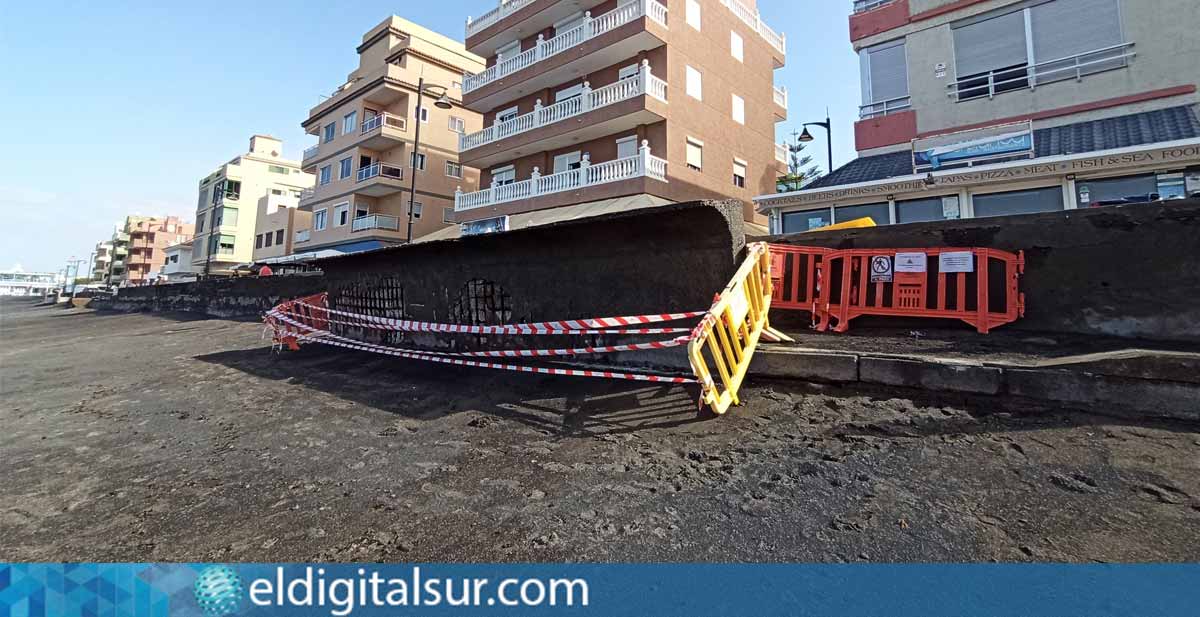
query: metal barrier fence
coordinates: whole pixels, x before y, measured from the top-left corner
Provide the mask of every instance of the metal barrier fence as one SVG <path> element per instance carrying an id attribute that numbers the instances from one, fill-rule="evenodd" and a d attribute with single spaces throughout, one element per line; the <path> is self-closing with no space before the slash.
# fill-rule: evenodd
<path id="1" fill-rule="evenodd" d="M 740 404 L 737 393 L 744 379 L 754 352 L 761 336 L 773 337 L 767 320 L 772 299 L 771 256 L 766 243 L 755 243 L 747 246 L 747 257 L 726 288 L 718 295 L 712 307 L 693 331 L 688 348 L 689 360 L 702 388 L 701 402 L 708 405 L 718 415 L 724 414 L 730 406 Z"/>
<path id="2" fill-rule="evenodd" d="M 831 253 L 832 249 L 817 247 L 782 245 L 770 245 L 772 289 L 772 305 L 784 309 L 804 310 L 815 314 L 815 306 L 817 301 L 819 265 L 826 254 Z"/>

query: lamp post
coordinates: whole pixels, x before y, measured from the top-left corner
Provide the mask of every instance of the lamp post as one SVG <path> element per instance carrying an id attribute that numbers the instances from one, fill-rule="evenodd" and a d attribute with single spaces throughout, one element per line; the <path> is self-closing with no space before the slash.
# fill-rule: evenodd
<path id="1" fill-rule="evenodd" d="M 809 126 L 816 126 L 823 127 L 827 132 L 828 169 L 828 173 L 832 173 L 833 169 L 832 158 L 832 137 L 831 122 L 828 114 L 825 122 L 812 122 L 803 124 L 804 129 L 797 141 L 804 143 L 812 142 L 814 138 L 807 128 Z"/>
<path id="2" fill-rule="evenodd" d="M 406 243 L 411 243 L 413 239 L 413 210 L 415 201 L 417 174 L 416 162 L 420 146 L 420 133 L 422 121 L 421 117 L 423 99 L 426 89 L 431 89 L 430 95 L 435 96 L 436 92 L 441 91 L 434 105 L 441 109 L 448 110 L 453 107 L 446 93 L 447 89 L 445 87 L 433 84 L 426 85 L 423 76 L 419 78 L 415 119 L 416 128 L 415 130 L 413 151 L 410 158 L 410 166 L 412 175 L 410 187 L 410 198 L 407 221 Z"/>

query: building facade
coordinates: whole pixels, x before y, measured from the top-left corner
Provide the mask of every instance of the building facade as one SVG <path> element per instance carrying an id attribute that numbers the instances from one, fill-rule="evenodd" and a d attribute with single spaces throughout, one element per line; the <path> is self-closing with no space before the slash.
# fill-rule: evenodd
<path id="1" fill-rule="evenodd" d="M 114 239 L 114 244 L 119 242 L 124 249 L 124 254 L 121 258 L 122 264 L 118 274 L 115 261 L 108 283 L 119 286 L 133 286 L 149 284 L 156 276 L 166 259 L 165 249 L 170 245 L 193 241 L 194 226 L 189 223 L 183 223 L 175 216 L 161 217 L 129 216 Z"/>
<path id="2" fill-rule="evenodd" d="M 366 33 L 358 47 L 359 65 L 330 97 L 312 109 L 302 127 L 320 142 L 304 152 L 303 168 L 316 175 L 317 184 L 301 197 L 299 209 L 312 219 L 309 227 L 298 227 L 294 235 L 294 250 L 301 253 L 332 249 L 347 252 L 406 242 L 409 238 L 409 207 L 412 200 L 412 239 L 446 227 L 456 187 L 477 187 L 479 172 L 461 166 L 457 151 L 459 135 L 480 130 L 480 115 L 461 107 L 461 74 L 481 70 L 483 63 L 460 43 L 393 15 Z M 417 107 L 418 88 L 423 82 L 427 88 L 421 110 Z M 453 107 L 447 110 L 434 105 L 443 93 Z"/>
<path id="3" fill-rule="evenodd" d="M 200 181 L 196 214 L 196 229 L 191 258 L 192 270 L 202 274 L 228 274 L 237 265 L 251 263 L 254 258 L 254 244 L 258 228 L 259 200 L 269 196 L 290 196 L 295 199 L 313 184 L 313 176 L 302 171 L 299 162 L 282 157 L 282 141 L 269 136 L 255 135 L 250 138 L 249 151 L 224 164 Z"/>
<path id="4" fill-rule="evenodd" d="M 270 194 L 259 199 L 258 210 L 258 229 L 254 239 L 254 262 L 290 255 L 294 253 L 295 232 L 299 229 L 311 229 L 312 212 L 299 210 L 299 197 L 290 194 L 282 195 Z"/>
<path id="5" fill-rule="evenodd" d="M 111 240 L 105 240 L 97 243 L 94 249 L 91 276 L 91 280 L 101 282 L 105 281 L 111 265 L 113 254 L 113 244 Z"/>
<path id="6" fill-rule="evenodd" d="M 59 286 L 61 279 L 60 275 L 52 273 L 27 272 L 17 265 L 10 269 L 0 271 L 0 296 L 43 296 Z"/>
<path id="7" fill-rule="evenodd" d="M 191 241 L 185 241 L 165 247 L 164 252 L 164 262 L 159 271 L 157 281 L 169 283 L 195 281 L 198 275 L 193 269 L 191 255 L 193 246 Z"/>
<path id="8" fill-rule="evenodd" d="M 770 214 L 773 232 L 789 233 L 869 215 L 882 224 L 1029 213 L 1178 198 L 1200 192 L 1200 118 L 1196 85 L 1200 82 L 1200 2 L 1182 0 L 856 0 L 849 33 L 861 63 L 862 104 L 855 130 L 858 158 L 800 191 L 758 198 L 759 210 Z"/>
<path id="9" fill-rule="evenodd" d="M 481 188 L 464 187 L 456 196 L 454 220 L 481 229 L 501 229 L 517 215 L 582 204 L 675 202 L 706 198 L 740 198 L 746 203 L 746 220 L 763 220 L 754 212 L 750 199 L 775 187 L 777 177 L 786 171 L 786 151 L 775 145 L 775 124 L 787 118 L 787 91 L 774 85 L 773 71 L 785 64 L 786 39 L 761 21 L 753 0 L 510 0 L 466 24 L 466 49 L 487 59 L 485 70 L 463 76 L 463 104 L 483 114 L 483 128 L 462 135 L 459 147 L 463 163 L 481 169 Z"/>

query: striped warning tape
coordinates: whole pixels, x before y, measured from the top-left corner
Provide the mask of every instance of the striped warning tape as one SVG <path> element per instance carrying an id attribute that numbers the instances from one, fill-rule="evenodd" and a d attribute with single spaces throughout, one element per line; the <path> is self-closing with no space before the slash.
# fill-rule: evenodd
<path id="1" fill-rule="evenodd" d="M 675 334 L 692 332 L 693 328 L 622 328 L 600 329 L 569 329 L 565 330 L 529 328 L 523 325 L 503 325 L 501 326 L 474 326 L 469 333 L 485 334 L 548 335 L 592 335 L 607 334 L 640 335 Z M 398 329 L 382 323 L 358 321 L 321 317 L 320 320 L 336 324 L 378 330 L 393 331 Z M 309 318 L 312 317 L 281 306 L 268 311 L 267 316 L 289 315 L 294 317 Z M 436 332 L 441 330 L 419 330 Z"/>

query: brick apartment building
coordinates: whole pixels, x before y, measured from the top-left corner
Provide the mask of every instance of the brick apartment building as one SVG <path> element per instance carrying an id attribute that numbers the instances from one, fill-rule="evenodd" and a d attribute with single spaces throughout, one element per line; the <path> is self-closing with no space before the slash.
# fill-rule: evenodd
<path id="1" fill-rule="evenodd" d="M 481 169 L 480 189 L 464 185 L 455 198 L 454 220 L 478 231 L 511 228 L 551 220 L 557 207 L 591 211 L 716 197 L 744 199 L 746 220 L 766 221 L 752 209 L 752 197 L 773 189 L 786 164 L 786 153 L 775 146 L 775 124 L 787 118 L 787 93 L 773 83 L 773 71 L 785 64 L 786 40 L 760 20 L 754 0 L 507 0 L 481 17 L 467 20 L 466 50 L 486 58 L 486 69 L 463 76 L 463 105 L 483 115 L 482 127 L 462 135 L 459 147 L 462 164 Z"/>
<path id="2" fill-rule="evenodd" d="M 1197 88 L 1200 78 L 1200 2 L 1187 0 L 855 0 L 849 21 L 850 37 L 861 63 L 862 104 L 855 129 L 858 158 L 799 191 L 758 198 L 760 211 L 770 214 L 772 231 L 785 234 L 869 215 L 882 224 L 1040 212 L 1180 197 L 1200 192 L 1200 123 Z"/>
<path id="3" fill-rule="evenodd" d="M 166 248 L 179 243 L 192 241 L 195 225 L 182 222 L 175 216 L 160 217 L 129 216 L 122 227 L 114 235 L 113 244 L 122 250 L 116 252 L 110 266 L 109 284 L 120 286 L 133 286 L 149 284 L 155 278 L 151 273 L 157 273 L 166 261 Z"/>

